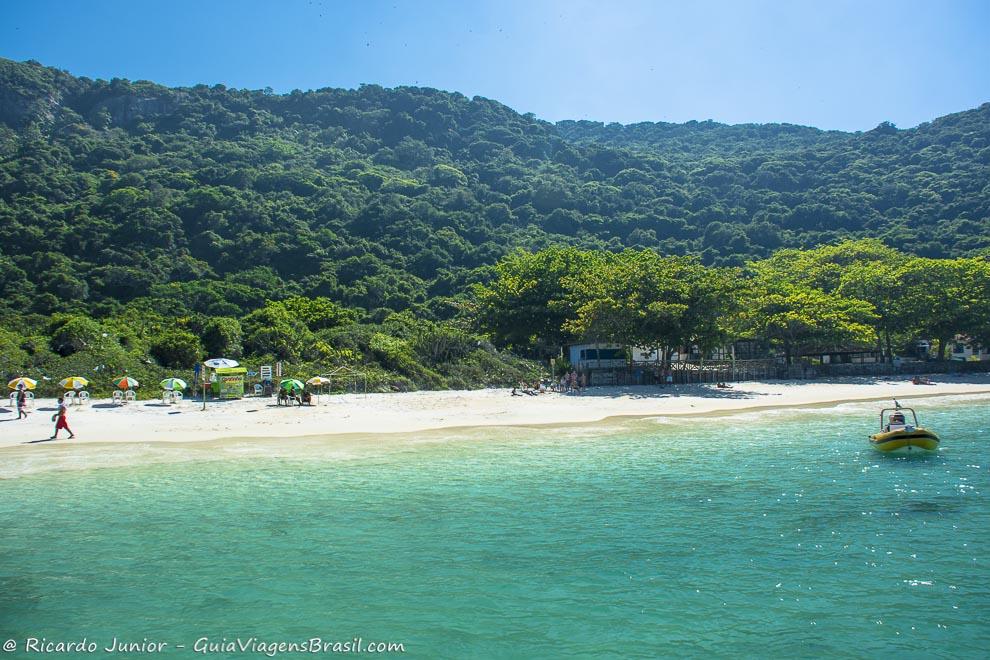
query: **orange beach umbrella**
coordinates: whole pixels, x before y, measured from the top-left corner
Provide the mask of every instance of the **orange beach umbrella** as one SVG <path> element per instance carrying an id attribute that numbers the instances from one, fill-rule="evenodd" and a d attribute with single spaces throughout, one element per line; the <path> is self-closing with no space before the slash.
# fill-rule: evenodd
<path id="1" fill-rule="evenodd" d="M 131 389 L 140 386 L 137 380 L 128 376 L 123 376 L 115 379 L 113 382 L 116 387 L 122 390 Z"/>

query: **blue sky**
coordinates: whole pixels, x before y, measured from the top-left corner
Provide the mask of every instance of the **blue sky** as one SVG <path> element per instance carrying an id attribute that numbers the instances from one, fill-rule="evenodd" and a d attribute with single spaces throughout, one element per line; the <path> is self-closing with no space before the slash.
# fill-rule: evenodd
<path id="1" fill-rule="evenodd" d="M 296 88 L 421 85 L 488 97 L 547 120 L 590 119 L 610 122 L 714 120 L 730 123 L 788 122 L 841 130 L 866 130 L 887 119 L 904 128 L 990 101 L 990 0 L 768 1 L 529 0 L 477 1 L 326 0 L 240 1 L 1 0 L 0 5 L 0 57 L 35 60 L 85 77 L 145 79 L 172 86 L 206 83 L 286 92 Z"/>

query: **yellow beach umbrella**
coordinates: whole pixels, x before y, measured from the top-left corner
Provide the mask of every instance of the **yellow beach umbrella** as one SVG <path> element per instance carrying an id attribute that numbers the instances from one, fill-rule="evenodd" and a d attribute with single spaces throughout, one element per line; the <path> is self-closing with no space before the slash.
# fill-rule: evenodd
<path id="1" fill-rule="evenodd" d="M 315 376 L 306 381 L 306 384 L 314 387 L 319 388 L 316 392 L 317 396 L 317 400 L 319 400 L 319 396 L 322 390 L 323 386 L 329 386 L 332 382 L 332 379 L 320 376 Z"/>
<path id="2" fill-rule="evenodd" d="M 32 379 L 24 377 L 19 377 L 12 380 L 8 383 L 8 387 L 13 390 L 19 389 L 23 385 L 24 388 L 28 390 L 33 390 L 36 386 L 36 381 Z"/>
<path id="3" fill-rule="evenodd" d="M 79 390 L 87 386 L 89 382 L 85 377 L 73 376 L 64 379 L 58 384 L 65 389 L 72 389 Z"/>

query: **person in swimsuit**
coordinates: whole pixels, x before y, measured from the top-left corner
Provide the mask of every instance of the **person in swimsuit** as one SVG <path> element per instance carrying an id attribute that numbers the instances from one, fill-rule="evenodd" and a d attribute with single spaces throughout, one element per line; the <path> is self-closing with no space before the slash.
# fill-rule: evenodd
<path id="1" fill-rule="evenodd" d="M 58 431 L 64 428 L 64 429 L 69 432 L 69 439 L 74 439 L 74 434 L 68 425 L 66 416 L 68 407 L 63 398 L 59 396 L 58 403 L 58 410 L 53 417 L 53 419 L 56 423 L 54 434 L 50 439 L 57 439 Z"/>
<path id="2" fill-rule="evenodd" d="M 21 382 L 18 386 L 16 401 L 18 414 L 18 420 L 23 418 L 27 420 L 26 403 L 27 398 L 25 386 Z"/>

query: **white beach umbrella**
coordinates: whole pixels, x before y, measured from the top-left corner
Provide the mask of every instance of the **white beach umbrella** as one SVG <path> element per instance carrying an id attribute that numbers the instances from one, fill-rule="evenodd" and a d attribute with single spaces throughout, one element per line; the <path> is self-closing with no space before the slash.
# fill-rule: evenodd
<path id="1" fill-rule="evenodd" d="M 238 367 L 240 363 L 235 360 L 226 358 L 215 358 L 205 361 L 203 364 L 207 367 L 215 369 L 220 368 L 229 368 Z"/>

